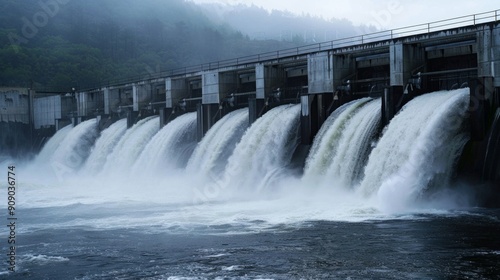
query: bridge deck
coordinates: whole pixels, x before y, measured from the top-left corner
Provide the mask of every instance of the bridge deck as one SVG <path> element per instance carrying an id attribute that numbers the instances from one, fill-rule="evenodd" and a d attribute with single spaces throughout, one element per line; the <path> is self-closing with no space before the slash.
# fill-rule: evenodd
<path id="1" fill-rule="evenodd" d="M 101 85 L 101 87 L 116 87 L 129 86 L 134 83 L 138 83 L 146 81 L 154 83 L 163 81 L 168 77 L 174 77 L 178 76 L 189 77 L 205 71 L 224 70 L 233 70 L 251 68 L 258 63 L 273 64 L 305 59 L 308 54 L 317 52 L 328 51 L 333 51 L 334 54 L 345 54 L 366 51 L 374 51 L 386 48 L 394 41 L 399 41 L 403 43 L 411 43 L 437 41 L 452 41 L 457 39 L 470 38 L 474 38 L 476 31 L 482 30 L 485 26 L 497 22 L 500 18 L 500 9 L 492 11 L 459 17 L 405 27 L 345 38 L 287 49 L 241 57 L 174 69 L 161 72 L 152 75 L 146 80 L 142 77 L 111 81 L 106 85 Z M 98 88 L 84 90 L 87 91 L 98 90 Z"/>

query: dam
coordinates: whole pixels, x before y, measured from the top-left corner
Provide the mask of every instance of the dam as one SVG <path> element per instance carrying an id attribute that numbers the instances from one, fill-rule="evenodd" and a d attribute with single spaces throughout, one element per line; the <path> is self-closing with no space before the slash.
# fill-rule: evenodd
<path id="1" fill-rule="evenodd" d="M 85 172 L 90 175 L 100 173 L 110 174 L 151 172 L 157 173 L 169 168 L 182 168 L 192 172 L 216 173 L 224 185 L 238 186 L 243 191 L 264 189 L 280 178 L 284 169 L 301 170 L 303 180 L 310 182 L 330 181 L 357 189 L 368 196 L 378 192 L 380 198 L 388 197 L 396 185 L 407 185 L 407 196 L 434 188 L 456 178 L 483 188 L 484 204 L 498 206 L 500 179 L 500 14 L 498 10 L 490 12 L 272 52 L 211 63 L 159 73 L 145 79 L 118 81 L 86 89 L 73 89 L 58 93 L 44 92 L 33 89 L 0 89 L 0 107 L 5 107 L 0 116 L 7 132 L 2 134 L 2 146 L 18 150 L 23 148 L 12 144 L 24 142 L 31 149 L 43 149 L 35 160 L 42 162 L 56 159 L 58 173 Z"/>

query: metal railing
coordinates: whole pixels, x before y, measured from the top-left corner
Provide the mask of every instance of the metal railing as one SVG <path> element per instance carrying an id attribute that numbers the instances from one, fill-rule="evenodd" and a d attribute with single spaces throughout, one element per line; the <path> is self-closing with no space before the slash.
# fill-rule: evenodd
<path id="1" fill-rule="evenodd" d="M 432 22 L 366 34 L 324 42 L 301 46 L 299 47 L 280 50 L 213 62 L 205 63 L 198 65 L 179 68 L 160 72 L 152 75 L 147 79 L 137 77 L 112 81 L 100 86 L 118 86 L 144 80 L 152 80 L 198 72 L 214 70 L 227 67 L 235 67 L 281 59 L 296 56 L 304 55 L 310 53 L 347 47 L 380 41 L 396 39 L 409 36 L 420 35 L 467 26 L 473 26 L 498 21 L 500 18 L 500 9 L 492 11 L 453 18 Z"/>

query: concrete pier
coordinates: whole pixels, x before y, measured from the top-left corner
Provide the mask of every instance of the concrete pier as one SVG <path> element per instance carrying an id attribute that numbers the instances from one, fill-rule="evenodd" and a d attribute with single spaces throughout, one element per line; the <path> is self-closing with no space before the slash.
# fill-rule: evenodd
<path id="1" fill-rule="evenodd" d="M 137 112 L 146 105 L 150 103 L 153 99 L 151 89 L 151 84 L 145 83 L 136 83 L 132 85 L 133 107 L 133 111 Z"/>
<path id="2" fill-rule="evenodd" d="M 181 99 L 186 98 L 188 98 L 188 83 L 187 79 L 183 78 L 176 79 L 172 78 L 167 78 L 165 82 L 166 94 L 166 108 L 174 108 L 174 105 L 177 105 Z"/>
<path id="3" fill-rule="evenodd" d="M 278 65 L 266 65 L 262 63 L 255 64 L 255 86 L 256 90 L 255 97 L 249 102 L 251 102 L 249 114 L 249 123 L 252 123 L 266 112 L 266 103 L 268 99 L 273 93 L 276 90 L 284 87 L 285 83 L 285 79 L 286 75 L 285 70 L 282 66 Z"/>
<path id="4" fill-rule="evenodd" d="M 497 151 L 494 125 L 500 105 L 500 25 L 497 12 L 481 15 L 481 23 L 474 17 L 464 17 L 460 27 L 451 20 L 377 33 L 375 37 L 365 35 L 312 45 L 215 63 L 211 63 L 172 72 L 162 77 L 130 82 L 93 89 L 85 89 L 59 94 L 59 97 L 46 96 L 33 98 L 34 109 L 30 111 L 35 130 L 45 127 L 60 127 L 67 116 L 73 116 L 75 124 L 80 120 L 98 116 L 102 118 L 127 117 L 129 127 L 140 119 L 151 114 L 160 115 L 160 126 L 164 125 L 180 114 L 187 112 L 198 112 L 198 140 L 226 113 L 237 108 L 248 107 L 250 124 L 271 108 L 280 104 L 301 103 L 301 140 L 304 147 L 310 145 L 323 123 L 333 111 L 347 102 L 364 97 L 380 98 L 382 124 L 387 125 L 403 106 L 414 97 L 429 92 L 468 86 L 471 90 L 470 131 L 472 140 L 466 149 L 473 149 L 478 155 L 468 161 L 470 165 L 464 168 L 478 174 L 486 169 L 483 159 L 492 157 L 490 150 Z M 66 110 L 65 99 L 75 103 L 74 109 Z M 52 113 L 45 115 L 36 104 L 41 106 Z M 4 94 L 6 100 L 13 98 Z M 16 113 L 10 111 L 9 118 Z"/>
<path id="5" fill-rule="evenodd" d="M 221 118 L 222 118 L 224 113 L 221 106 L 223 99 L 229 94 L 236 91 L 238 87 L 238 77 L 237 72 L 233 71 L 221 72 L 223 71 L 210 71 L 202 74 L 202 103 L 197 107 L 198 125 L 198 139 L 200 140 L 211 127 Z"/>
<path id="6" fill-rule="evenodd" d="M 104 114 L 106 115 L 110 115 L 114 113 L 117 113 L 117 110 L 120 105 L 120 91 L 119 89 L 109 88 L 107 87 L 103 89 L 104 101 Z"/>

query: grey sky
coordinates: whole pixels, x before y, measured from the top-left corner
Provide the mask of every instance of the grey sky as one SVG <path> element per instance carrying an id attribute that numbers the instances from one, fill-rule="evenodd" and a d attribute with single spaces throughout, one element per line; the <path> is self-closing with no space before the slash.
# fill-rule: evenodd
<path id="1" fill-rule="evenodd" d="M 496 0 L 480 0 L 476 1 L 468 0 L 417 0 L 413 1 L 395 0 L 354 0 L 344 1 L 322 0 L 191 0 L 198 3 L 206 3 L 215 2 L 229 4 L 252 4 L 270 10 L 274 9 L 281 10 L 286 10 L 296 14 L 308 14 L 316 16 L 320 16 L 326 19 L 337 18 L 345 18 L 357 25 L 364 23 L 373 25 L 383 29 L 391 29 L 435 21 L 467 15 L 491 11 L 500 9 L 500 3 Z"/>

